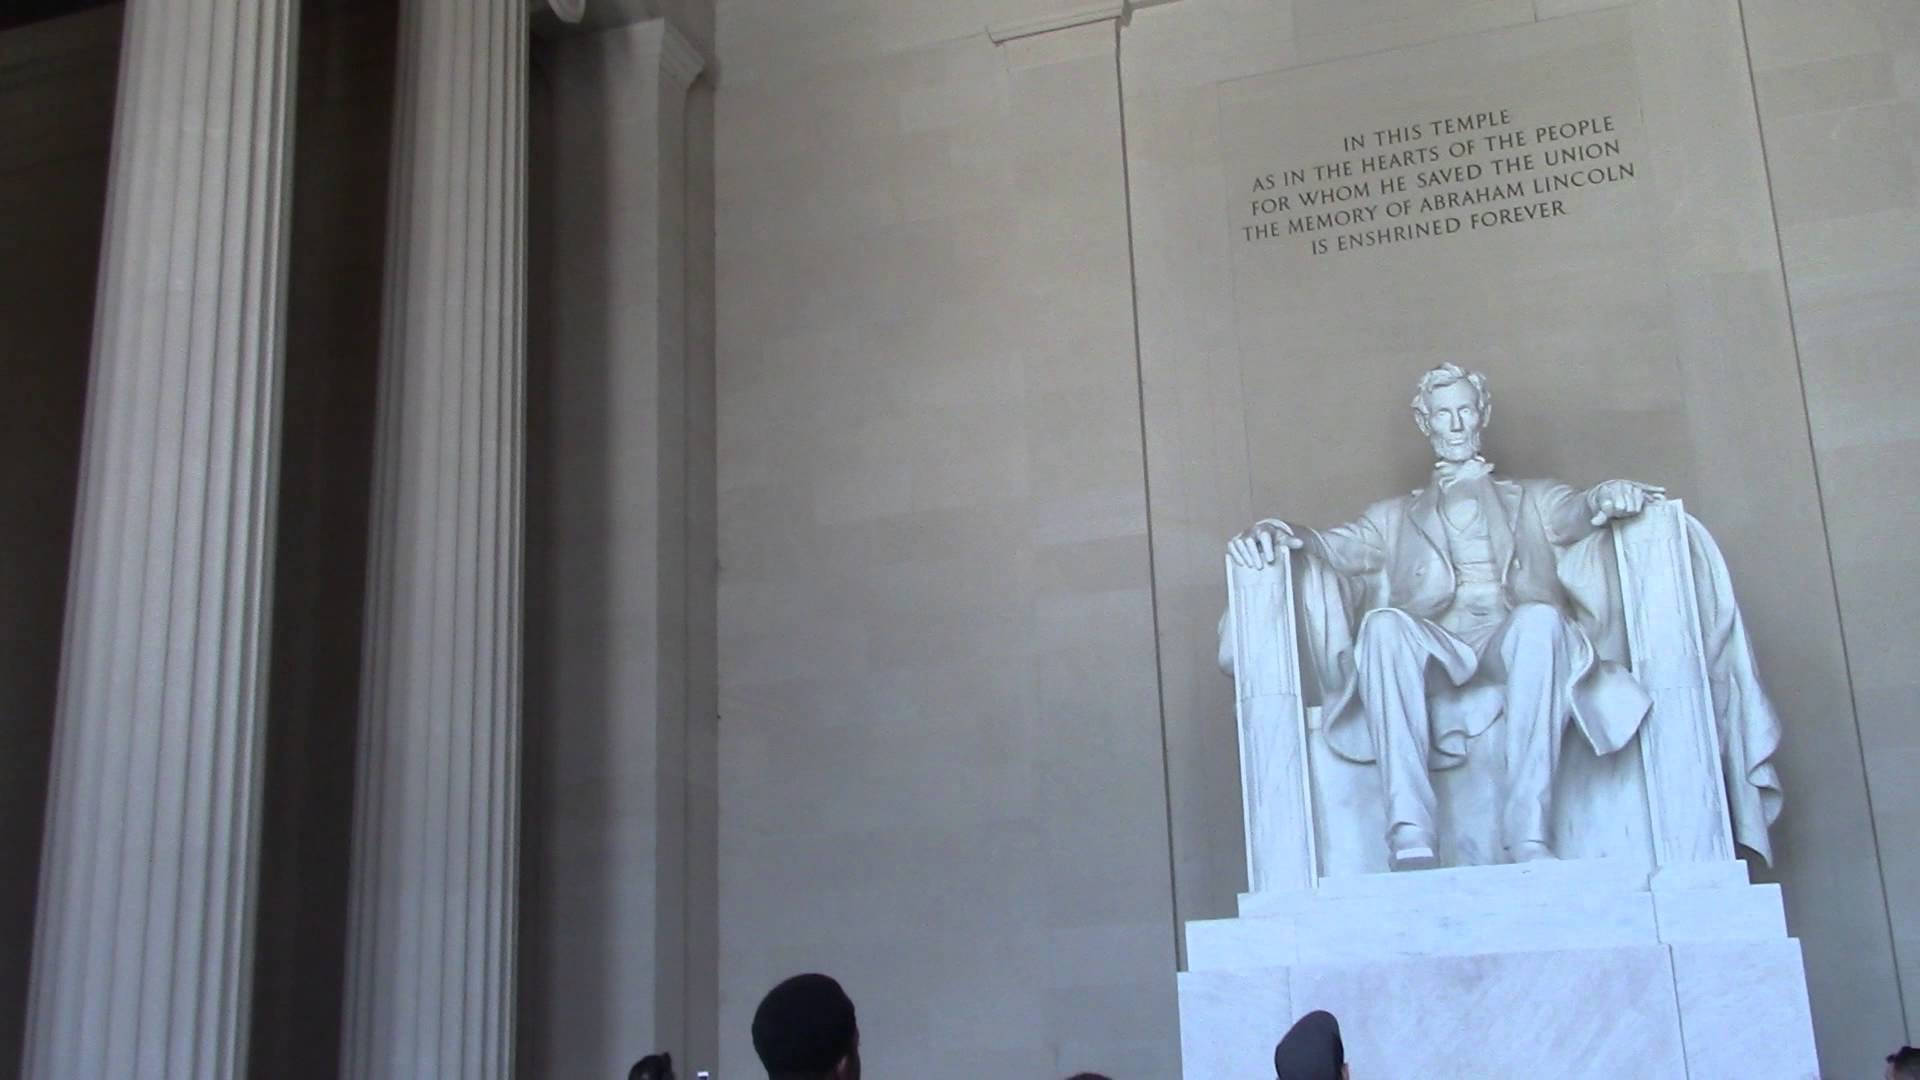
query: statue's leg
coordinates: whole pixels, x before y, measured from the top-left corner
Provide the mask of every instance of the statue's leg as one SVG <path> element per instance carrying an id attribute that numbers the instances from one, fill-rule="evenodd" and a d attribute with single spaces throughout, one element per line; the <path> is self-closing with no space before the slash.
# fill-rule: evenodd
<path id="1" fill-rule="evenodd" d="M 1436 797 L 1428 765 L 1431 739 L 1425 672 L 1432 654 L 1427 629 L 1410 615 L 1394 609 L 1379 609 L 1368 613 L 1361 621 L 1354 648 L 1357 689 L 1369 725 L 1387 799 L 1388 842 L 1396 869 L 1438 865 L 1435 835 Z"/>
<path id="2" fill-rule="evenodd" d="M 1570 710 L 1568 691 L 1572 663 L 1579 647 L 1575 629 L 1558 610 L 1548 604 L 1530 603 L 1515 607 L 1498 634 L 1494 652 L 1500 670 L 1494 673 L 1505 685 L 1506 790 L 1502 807 L 1503 840 L 1512 859 L 1550 857 L 1550 814 L 1551 792 L 1558 754 Z"/>

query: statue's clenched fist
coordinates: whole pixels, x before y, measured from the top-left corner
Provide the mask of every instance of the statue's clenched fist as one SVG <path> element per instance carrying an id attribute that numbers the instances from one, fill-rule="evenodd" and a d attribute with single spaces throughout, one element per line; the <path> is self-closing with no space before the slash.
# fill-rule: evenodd
<path id="1" fill-rule="evenodd" d="M 1650 505 L 1664 497 L 1665 488 L 1627 480 L 1612 480 L 1595 485 L 1585 494 L 1586 504 L 1592 515 L 1590 523 L 1597 528 L 1612 519 L 1637 516 Z"/>

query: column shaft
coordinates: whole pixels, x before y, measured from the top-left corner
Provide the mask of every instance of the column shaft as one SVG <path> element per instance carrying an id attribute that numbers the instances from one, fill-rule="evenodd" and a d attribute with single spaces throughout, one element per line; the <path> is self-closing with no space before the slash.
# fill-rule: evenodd
<path id="1" fill-rule="evenodd" d="M 401 6 L 390 232 L 357 788 L 342 1069 L 347 1077 L 504 1077 L 511 1072 L 519 751 L 522 461 L 524 377 L 524 199 L 527 39 L 526 0 L 405 0 Z"/>
<path id="2" fill-rule="evenodd" d="M 295 0 L 142 0 L 125 12 L 124 40 L 51 777 L 23 1075 L 34 1077 L 230 1077 L 244 1069 L 256 863 L 262 711 L 279 409 Z"/>
<path id="3" fill-rule="evenodd" d="M 689 349 L 685 104 L 703 58 L 665 19 L 575 33 L 539 43 L 544 78 L 534 94 L 537 181 L 545 181 L 535 220 L 530 448 L 528 656 L 522 970 L 531 993 L 519 1008 L 522 1068 L 539 1076 L 617 1076 L 643 1049 L 664 1050 L 691 1064 L 692 1028 L 712 1029 L 711 1011 L 690 1003 L 689 968 L 701 963 L 689 921 L 692 860 L 714 857 L 689 845 L 690 728 L 710 726 L 712 693 L 694 693 L 696 613 L 712 594 L 712 550 L 694 551 L 689 539 L 693 506 L 711 507 L 713 486 L 694 492 L 691 471 L 714 453 L 711 426 L 696 421 L 692 371 L 711 365 Z"/>

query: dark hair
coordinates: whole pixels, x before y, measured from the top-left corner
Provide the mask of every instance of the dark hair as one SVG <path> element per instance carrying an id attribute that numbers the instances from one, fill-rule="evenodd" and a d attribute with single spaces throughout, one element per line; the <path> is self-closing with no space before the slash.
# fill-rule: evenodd
<path id="1" fill-rule="evenodd" d="M 671 1055 L 667 1053 L 648 1054 L 634 1064 L 629 1071 L 627 1080 L 672 1080 L 673 1074 Z"/>
<path id="2" fill-rule="evenodd" d="M 1920 1048 L 1909 1046 L 1903 1046 L 1885 1059 L 1892 1067 L 1892 1075 L 1898 1080 L 1920 1080 Z"/>
<path id="3" fill-rule="evenodd" d="M 792 976 L 771 990 L 757 1008 L 751 1025 L 752 1044 L 771 1078 L 800 1080 L 827 1076 L 844 1060 L 858 1052 L 858 1032 L 854 1005 L 837 982 L 827 975 L 814 973 Z"/>
<path id="4" fill-rule="evenodd" d="M 1080 1072 L 1067 1079 L 1070 1080 L 1109 1080 L 1111 1079 L 1102 1074 L 1087 1072 Z"/>
<path id="5" fill-rule="evenodd" d="M 1336 1017 L 1323 1010 L 1314 1010 L 1296 1021 L 1276 1047 L 1274 1055 L 1276 1080 L 1338 1080 L 1345 1060 L 1344 1046 Z"/>

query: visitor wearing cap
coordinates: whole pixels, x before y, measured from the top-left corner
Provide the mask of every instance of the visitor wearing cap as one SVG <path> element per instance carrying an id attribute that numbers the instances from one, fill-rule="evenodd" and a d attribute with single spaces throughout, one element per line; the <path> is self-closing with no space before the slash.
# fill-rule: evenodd
<path id="1" fill-rule="evenodd" d="M 812 973 L 793 976 L 771 990 L 756 1009 L 751 1030 L 753 1045 L 771 1080 L 860 1080 L 859 1038 L 854 1006 L 837 981 L 823 974 Z"/>

